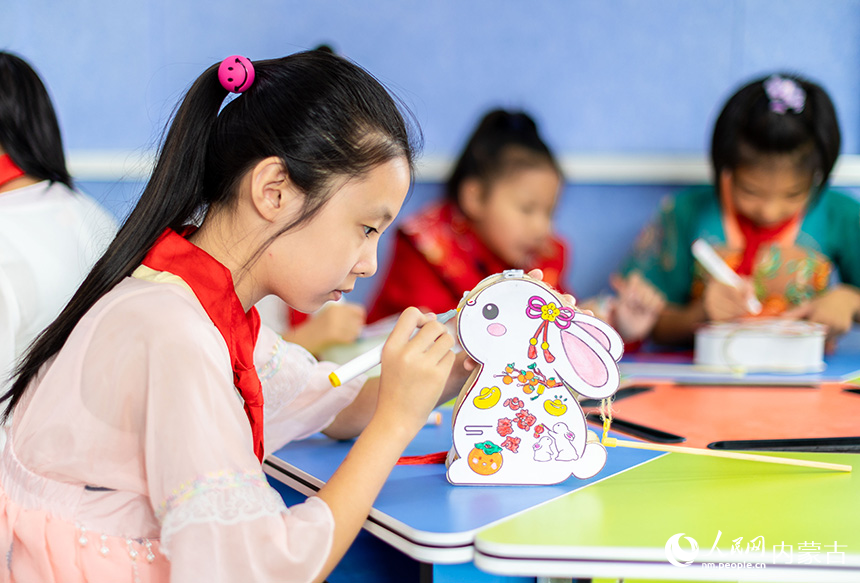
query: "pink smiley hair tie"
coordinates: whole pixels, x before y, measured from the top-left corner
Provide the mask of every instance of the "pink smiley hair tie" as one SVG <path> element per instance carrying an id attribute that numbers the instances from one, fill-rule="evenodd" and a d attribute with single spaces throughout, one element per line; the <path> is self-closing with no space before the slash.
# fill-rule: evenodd
<path id="1" fill-rule="evenodd" d="M 238 55 L 233 55 L 223 60 L 218 69 L 218 78 L 222 86 L 228 91 L 232 93 L 243 93 L 251 87 L 255 78 L 255 72 L 253 64 L 248 58 Z"/>

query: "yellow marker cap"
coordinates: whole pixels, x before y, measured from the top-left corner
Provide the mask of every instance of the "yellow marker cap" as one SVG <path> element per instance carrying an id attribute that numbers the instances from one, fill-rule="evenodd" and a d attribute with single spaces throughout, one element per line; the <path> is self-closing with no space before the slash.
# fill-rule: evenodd
<path id="1" fill-rule="evenodd" d="M 332 372 L 328 377 L 332 386 L 337 387 L 341 385 L 341 382 L 335 372 Z"/>

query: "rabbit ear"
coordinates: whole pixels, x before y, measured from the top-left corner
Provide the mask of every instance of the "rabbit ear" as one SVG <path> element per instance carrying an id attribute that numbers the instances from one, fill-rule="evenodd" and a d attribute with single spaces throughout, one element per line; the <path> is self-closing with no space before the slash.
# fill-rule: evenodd
<path id="1" fill-rule="evenodd" d="M 620 376 L 617 364 L 611 354 L 600 341 L 577 326 L 573 326 L 561 332 L 561 341 L 567 361 L 572 369 L 572 376 L 556 369 L 556 373 L 577 392 L 587 397 L 599 399 L 607 397 L 615 392 L 619 386 Z"/>
<path id="2" fill-rule="evenodd" d="M 609 353 L 615 361 L 619 360 L 623 353 L 624 343 L 617 331 L 613 328 L 598 318 L 581 313 L 576 313 L 572 323 L 578 326 L 587 333 L 598 341 Z"/>

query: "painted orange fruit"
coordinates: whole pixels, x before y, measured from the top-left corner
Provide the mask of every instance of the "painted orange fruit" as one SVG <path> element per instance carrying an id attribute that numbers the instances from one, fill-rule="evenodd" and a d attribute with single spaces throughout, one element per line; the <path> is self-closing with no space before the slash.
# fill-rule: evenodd
<path id="1" fill-rule="evenodd" d="M 469 452 L 468 459 L 469 466 L 472 470 L 481 475 L 490 475 L 495 473 L 501 468 L 503 461 L 501 452 L 502 448 L 490 441 L 486 441 L 481 443 L 476 443 L 474 448 Z"/>

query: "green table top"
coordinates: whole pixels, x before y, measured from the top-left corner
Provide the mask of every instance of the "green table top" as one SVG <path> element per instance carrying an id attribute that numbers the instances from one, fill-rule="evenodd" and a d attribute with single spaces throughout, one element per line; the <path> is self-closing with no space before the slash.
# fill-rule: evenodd
<path id="1" fill-rule="evenodd" d="M 722 580 L 796 580 L 823 581 L 822 571 L 833 580 L 860 581 L 860 456 L 853 454 L 782 453 L 778 455 L 852 465 L 856 469 L 851 473 L 671 453 L 485 529 L 478 534 L 475 545 L 480 557 L 484 555 L 490 568 L 512 574 L 567 576 L 617 575 Z M 730 563 L 765 563 L 742 574 L 711 571 L 703 563 Z M 681 564 L 691 562 L 690 569 L 672 565 L 667 558 L 668 552 Z M 667 542 L 677 534 L 678 546 L 667 551 Z M 749 544 L 757 544 L 763 551 L 747 551 Z M 698 553 L 693 553 L 690 539 L 697 541 Z"/>

